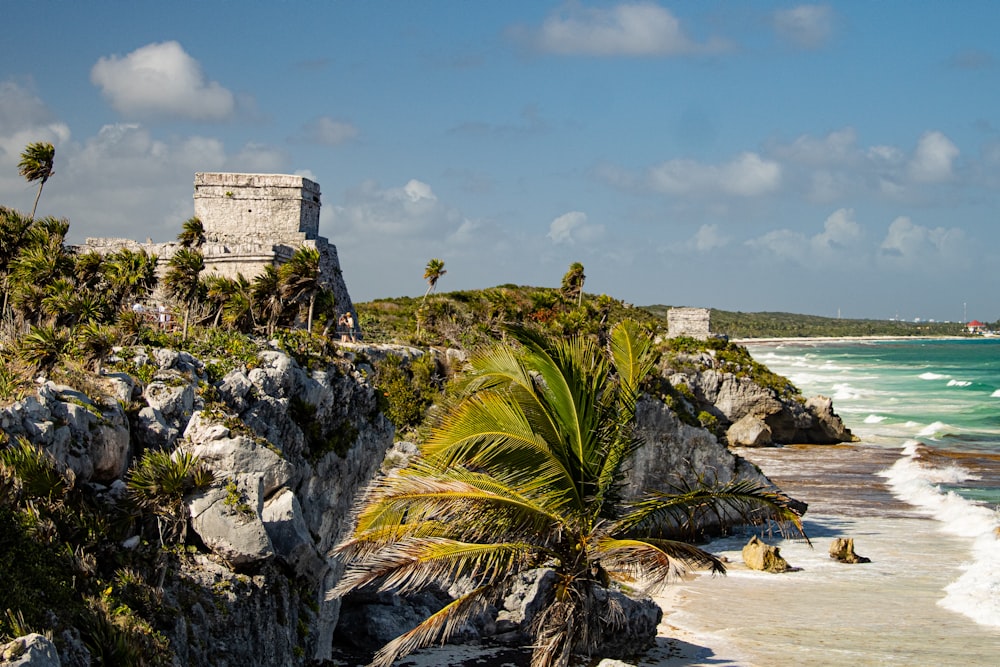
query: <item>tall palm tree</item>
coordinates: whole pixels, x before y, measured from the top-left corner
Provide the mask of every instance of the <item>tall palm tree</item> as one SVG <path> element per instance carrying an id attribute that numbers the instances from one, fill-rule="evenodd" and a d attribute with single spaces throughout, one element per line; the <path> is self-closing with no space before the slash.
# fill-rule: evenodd
<path id="1" fill-rule="evenodd" d="M 54 163 L 55 147 L 49 142 L 34 142 L 28 144 L 21 154 L 18 166 L 19 173 L 30 183 L 38 181 L 39 185 L 30 217 L 34 218 L 38 202 L 44 185 L 54 172 Z"/>
<path id="2" fill-rule="evenodd" d="M 567 301 L 576 299 L 578 308 L 582 302 L 583 285 L 585 280 L 584 269 L 583 263 L 578 262 L 573 262 L 562 279 L 561 292 L 564 297 Z"/>
<path id="3" fill-rule="evenodd" d="M 260 317 L 266 324 L 265 330 L 268 337 L 272 335 L 279 319 L 284 312 L 286 305 L 281 295 L 281 278 L 273 265 L 266 265 L 263 271 L 253 279 L 251 290 L 254 306 Z"/>
<path id="4" fill-rule="evenodd" d="M 182 225 L 182 230 L 177 238 L 183 248 L 200 248 L 204 243 L 206 239 L 204 232 L 204 227 L 202 221 L 196 216 L 185 221 Z"/>
<path id="5" fill-rule="evenodd" d="M 434 290 L 439 279 L 448 272 L 444 269 L 445 263 L 442 259 L 433 258 L 427 262 L 423 276 L 427 282 L 428 286 L 423 297 L 423 301 L 425 301 L 429 293 Z"/>
<path id="6" fill-rule="evenodd" d="M 198 300 L 201 286 L 199 280 L 200 274 L 204 267 L 204 259 L 200 251 L 186 248 L 179 248 L 168 262 L 168 269 L 164 277 L 164 284 L 170 296 L 183 304 L 185 308 L 182 339 L 186 341 L 187 337 L 191 310 Z"/>
<path id="7" fill-rule="evenodd" d="M 615 325 L 605 351 L 591 338 L 555 339 L 518 327 L 508 333 L 521 347 L 498 345 L 476 355 L 458 398 L 438 416 L 417 458 L 397 474 L 377 481 L 359 508 L 356 532 L 336 549 L 349 560 L 347 572 L 330 597 L 370 585 L 407 594 L 434 582 L 447 588 L 456 578 L 468 578 L 471 590 L 380 650 L 372 664 L 387 666 L 404 653 L 448 637 L 464 621 L 504 593 L 505 584 L 520 573 L 543 567 L 556 571 L 543 605 L 532 628 L 533 666 L 567 665 L 573 653 L 593 651 L 611 611 L 598 591 L 612 581 L 661 585 L 690 565 L 724 573 L 724 564 L 716 557 L 678 538 L 693 521 L 734 512 L 745 520 L 787 522 L 801 532 L 801 523 L 784 496 L 750 483 L 737 482 L 718 489 L 696 488 L 682 494 L 652 493 L 626 504 L 617 493 L 624 464 L 640 444 L 632 426 L 641 382 L 653 366 L 652 343 L 633 321 Z"/>
<path id="8" fill-rule="evenodd" d="M 289 260 L 280 267 L 278 271 L 281 282 L 280 288 L 282 297 L 291 302 L 308 305 L 307 322 L 307 329 L 311 334 L 316 297 L 323 288 L 321 280 L 320 261 L 320 253 L 316 248 L 300 247 Z"/>

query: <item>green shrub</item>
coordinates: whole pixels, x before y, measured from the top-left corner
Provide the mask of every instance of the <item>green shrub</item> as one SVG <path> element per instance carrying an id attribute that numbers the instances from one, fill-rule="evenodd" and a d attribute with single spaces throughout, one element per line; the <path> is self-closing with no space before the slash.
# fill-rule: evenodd
<path id="1" fill-rule="evenodd" d="M 390 354 L 382 361 L 376 364 L 375 384 L 383 411 L 396 428 L 401 431 L 417 427 L 423 420 L 429 407 L 441 393 L 438 385 L 441 381 L 437 374 L 436 363 L 432 356 L 428 353 L 405 364 L 400 357 Z"/>

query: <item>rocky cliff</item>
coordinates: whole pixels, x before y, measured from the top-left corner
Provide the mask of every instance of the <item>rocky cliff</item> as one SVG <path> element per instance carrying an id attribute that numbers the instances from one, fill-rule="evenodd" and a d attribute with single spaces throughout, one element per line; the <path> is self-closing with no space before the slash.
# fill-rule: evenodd
<path id="1" fill-rule="evenodd" d="M 59 469 L 110 509 L 127 505 L 124 477 L 132 461 L 147 449 L 192 453 L 214 473 L 214 483 L 185 499 L 190 528 L 187 543 L 163 550 L 157 542 L 163 538 L 136 523 L 119 548 L 167 552 L 150 558 L 162 570 L 155 630 L 167 637 L 177 665 L 289 665 L 328 658 L 340 601 L 326 601 L 325 592 L 339 577 L 343 567 L 327 553 L 348 531 L 351 505 L 380 465 L 395 431 L 380 411 L 374 390 L 362 372 L 345 358 L 321 369 L 307 370 L 282 351 L 262 350 L 252 367 L 241 366 L 212 382 L 203 362 L 182 351 L 136 348 L 119 353 L 150 379 L 144 386 L 131 376 L 120 372 L 93 380 L 86 392 L 49 381 L 40 382 L 37 393 L 0 410 L 0 427 L 9 437 L 23 436 L 49 453 Z M 78 649 L 76 659 L 64 652 L 64 664 L 88 664 Z"/>
<path id="2" fill-rule="evenodd" d="M 165 538 L 161 520 L 128 522 L 121 533 L 108 532 L 112 551 L 137 554 L 128 562 L 143 563 L 158 580 L 149 609 L 154 629 L 166 639 L 175 665 L 295 665 L 330 659 L 334 635 L 355 637 L 365 649 L 410 628 L 428 609 L 409 614 L 400 600 L 392 595 L 354 599 L 340 624 L 341 601 L 325 599 L 343 570 L 329 551 L 350 529 L 350 510 L 392 446 L 394 429 L 382 413 L 366 360 L 378 358 L 385 350 L 347 345 L 323 363 L 302 361 L 269 346 L 244 363 L 196 358 L 186 352 L 139 347 L 120 350 L 118 366 L 131 369 L 92 377 L 73 386 L 41 380 L 35 393 L 0 409 L 0 427 L 12 442 L 20 435 L 44 450 L 75 485 L 110 513 L 128 509 L 128 472 L 146 451 L 193 455 L 214 474 L 212 483 L 185 496 L 182 518 L 187 537 L 175 543 Z M 708 354 L 696 365 L 665 362 L 658 372 L 673 385 L 687 388 L 672 408 L 653 391 L 637 405 L 637 432 L 645 443 L 630 462 L 624 494 L 633 497 L 651 489 L 668 491 L 705 480 L 722 484 L 742 477 L 766 481 L 760 471 L 729 451 L 716 433 L 727 434 L 731 443 L 746 444 L 736 431 L 751 418 L 761 423 L 756 443 L 845 440 L 851 437 L 826 400 L 799 402 L 720 368 Z M 71 628 L 59 642 L 63 665 L 86 665 L 94 656 Z M 715 415 L 721 426 L 713 431 L 680 417 L 701 412 Z M 468 638 L 499 631 L 497 621 L 488 619 L 464 635 Z M 429 609 L 447 603 L 447 595 L 429 595 L 417 601 Z M 462 355 L 439 355 L 458 365 Z M 395 455 L 416 450 L 397 444 Z"/>

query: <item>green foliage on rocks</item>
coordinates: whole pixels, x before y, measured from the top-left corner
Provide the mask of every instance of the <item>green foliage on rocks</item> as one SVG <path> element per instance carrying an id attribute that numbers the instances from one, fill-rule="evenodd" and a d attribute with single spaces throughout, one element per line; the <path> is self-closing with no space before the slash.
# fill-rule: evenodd
<path id="1" fill-rule="evenodd" d="M 436 363 L 431 354 L 425 354 L 404 363 L 403 359 L 397 355 L 389 354 L 386 358 L 375 365 L 376 371 L 374 381 L 382 410 L 400 433 L 414 429 L 422 423 L 430 406 L 441 397 L 443 379 L 439 376 Z"/>

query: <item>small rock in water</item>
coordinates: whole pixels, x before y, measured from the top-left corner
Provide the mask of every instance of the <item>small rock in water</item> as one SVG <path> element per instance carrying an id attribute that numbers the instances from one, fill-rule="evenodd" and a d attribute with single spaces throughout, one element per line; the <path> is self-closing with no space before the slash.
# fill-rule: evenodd
<path id="1" fill-rule="evenodd" d="M 853 538 L 835 538 L 831 544 L 829 552 L 831 557 L 839 562 L 852 564 L 861 563 L 867 563 L 871 562 L 869 558 L 857 555 L 854 550 L 854 542 Z"/>
<path id="2" fill-rule="evenodd" d="M 780 548 L 768 545 L 754 535 L 742 549 L 742 555 L 744 562 L 750 569 L 778 573 L 792 570 L 788 563 L 780 554 Z"/>

